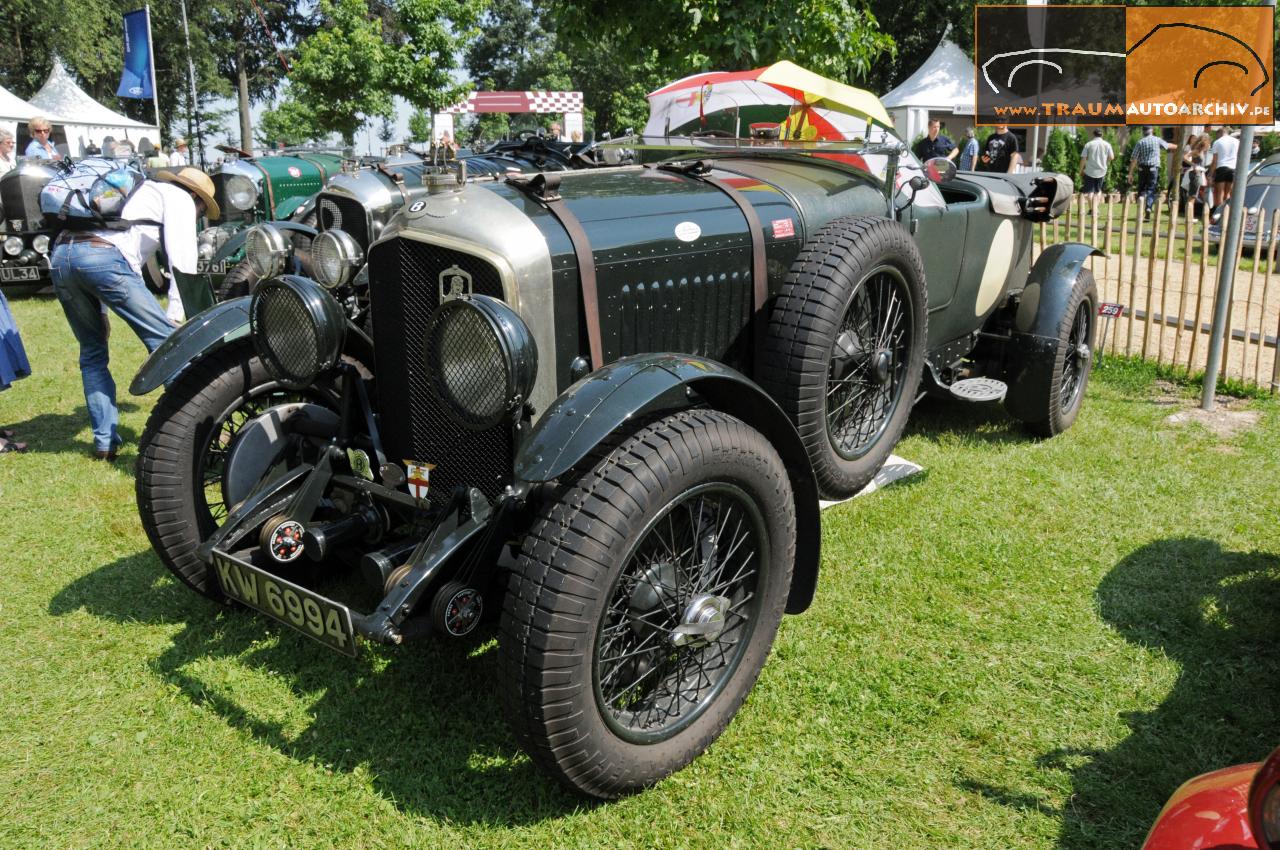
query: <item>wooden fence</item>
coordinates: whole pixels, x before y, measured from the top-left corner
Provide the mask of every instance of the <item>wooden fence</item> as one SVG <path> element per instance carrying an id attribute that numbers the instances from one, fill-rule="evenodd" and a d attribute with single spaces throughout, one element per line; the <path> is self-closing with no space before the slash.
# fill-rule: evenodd
<path id="1" fill-rule="evenodd" d="M 1114 319 L 1099 318 L 1096 350 L 1100 356 L 1119 354 L 1143 357 L 1194 373 L 1206 368 L 1218 277 L 1219 250 L 1210 240 L 1207 210 L 1197 218 L 1192 209 L 1168 205 L 1162 194 L 1149 217 L 1136 195 L 1108 196 L 1091 210 L 1083 195 L 1076 195 L 1066 215 L 1052 222 L 1039 225 L 1038 250 L 1061 241 L 1081 241 L 1096 246 L 1107 254 L 1088 260 L 1103 302 L 1124 305 L 1124 316 Z M 1280 291 L 1277 287 L 1276 258 L 1280 215 L 1258 212 L 1255 232 L 1260 238 L 1246 246 L 1243 232 L 1233 260 L 1237 266 L 1220 375 L 1274 391 L 1280 387 L 1280 359 L 1276 355 L 1280 326 Z M 1228 218 L 1225 209 L 1220 225 L 1225 233 Z"/>

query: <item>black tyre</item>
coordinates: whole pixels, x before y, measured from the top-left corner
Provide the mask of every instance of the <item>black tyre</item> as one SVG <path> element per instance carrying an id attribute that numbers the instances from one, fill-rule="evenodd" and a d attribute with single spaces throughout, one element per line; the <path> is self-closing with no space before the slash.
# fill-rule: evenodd
<path id="1" fill-rule="evenodd" d="M 259 277 L 251 265 L 246 259 L 231 268 L 217 285 L 216 293 L 216 300 L 223 301 L 250 294 Z"/>
<path id="2" fill-rule="evenodd" d="M 1028 429 L 1039 436 L 1052 437 L 1068 429 L 1075 421 L 1080 411 L 1092 366 L 1097 307 L 1099 298 L 1094 277 L 1088 269 L 1082 269 L 1074 282 L 1070 296 L 1065 303 L 1057 327 L 1058 344 L 1053 358 L 1044 357 L 1029 364 L 1020 379 L 1010 386 L 1008 408 L 1022 419 Z"/>
<path id="3" fill-rule="evenodd" d="M 539 766 L 578 792 L 608 799 L 649 785 L 690 763 L 720 735 L 749 693 L 768 655 L 785 606 L 793 566 L 796 530 L 793 496 L 782 459 L 762 435 L 739 420 L 715 411 L 686 411 L 658 420 L 589 458 L 582 473 L 545 507 L 526 537 L 504 601 L 500 642 L 501 689 L 516 738 Z"/>
<path id="4" fill-rule="evenodd" d="M 195 548 L 225 520 L 228 510 L 222 491 L 222 475 L 227 455 L 239 430 L 250 420 L 274 405 L 295 401 L 310 401 L 336 408 L 336 396 L 329 388 L 317 386 L 300 393 L 282 388 L 271 377 L 246 340 L 222 348 L 186 369 L 163 393 L 152 412 L 140 440 L 136 474 L 136 498 L 143 527 L 162 562 L 187 585 L 210 598 L 221 599 L 221 592 L 207 565 L 196 556 Z"/>
<path id="5" fill-rule="evenodd" d="M 823 497 L 845 499 L 862 489 L 882 466 L 903 433 L 922 374 L 927 316 L 923 263 L 910 234 L 898 224 L 883 218 L 851 217 L 832 222 L 819 231 L 794 261 L 772 311 L 757 377 L 795 423 L 812 462 Z"/>

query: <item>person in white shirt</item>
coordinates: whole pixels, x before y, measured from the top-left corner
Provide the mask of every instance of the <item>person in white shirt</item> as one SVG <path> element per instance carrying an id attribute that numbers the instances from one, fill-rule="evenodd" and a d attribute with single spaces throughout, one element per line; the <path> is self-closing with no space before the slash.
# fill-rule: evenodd
<path id="1" fill-rule="evenodd" d="M 1209 171 L 1212 176 L 1214 191 L 1214 203 L 1223 206 L 1229 201 L 1232 193 L 1239 142 L 1229 134 L 1230 127 L 1219 127 L 1218 136 L 1211 147 L 1212 159 Z M 1220 211 L 1214 214 L 1214 221 L 1220 215 Z"/>
<path id="2" fill-rule="evenodd" d="M 1096 127 L 1093 132 L 1093 138 L 1083 146 L 1080 162 L 1080 167 L 1083 178 L 1083 193 L 1089 199 L 1091 214 L 1103 190 L 1103 184 L 1110 164 L 1115 158 L 1113 147 L 1102 136 L 1102 130 Z"/>
<path id="3" fill-rule="evenodd" d="M 5 129 L 0 129 L 0 176 L 17 166 L 14 152 L 16 141 L 13 133 Z"/>
<path id="4" fill-rule="evenodd" d="M 176 137 L 173 143 L 173 149 L 168 158 L 168 163 L 170 167 L 179 167 L 188 165 L 188 146 L 185 140 L 181 137 Z"/>
<path id="5" fill-rule="evenodd" d="M 174 328 L 142 280 L 142 266 L 162 243 L 173 273 L 196 274 L 197 265 L 197 218 L 204 213 L 214 220 L 221 216 L 211 179 L 197 168 L 186 167 L 176 171 L 160 173 L 137 188 L 122 209 L 122 222 L 132 222 L 122 229 L 67 230 L 57 240 L 51 258 L 54 288 L 80 349 L 79 363 L 94 441 L 93 457 L 113 461 L 123 440 L 119 437 L 115 384 L 110 372 L 106 326 L 100 310 L 106 304 L 130 326 L 149 351 L 154 351 Z"/>

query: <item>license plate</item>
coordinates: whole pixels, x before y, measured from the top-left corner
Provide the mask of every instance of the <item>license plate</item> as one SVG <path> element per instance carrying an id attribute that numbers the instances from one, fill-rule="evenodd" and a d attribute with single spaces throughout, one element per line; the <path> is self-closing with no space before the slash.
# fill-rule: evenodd
<path id="1" fill-rule="evenodd" d="M 225 274 L 227 270 L 227 261 L 223 260 L 215 263 L 211 263 L 204 260 L 198 260 L 197 267 L 197 272 L 201 274 Z"/>
<path id="2" fill-rule="evenodd" d="M 41 268 L 37 267 L 0 267 L 0 282 L 34 282 L 39 281 Z"/>
<path id="3" fill-rule="evenodd" d="M 351 612 L 348 607 L 264 571 L 244 561 L 214 549 L 213 560 L 218 580 L 224 593 L 254 610 L 261 612 L 343 654 L 356 657 L 357 647 Z"/>

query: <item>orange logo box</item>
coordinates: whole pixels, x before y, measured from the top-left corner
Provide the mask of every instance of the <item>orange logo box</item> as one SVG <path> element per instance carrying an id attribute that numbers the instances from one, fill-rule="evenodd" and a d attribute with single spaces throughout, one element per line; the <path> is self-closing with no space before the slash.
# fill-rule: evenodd
<path id="1" fill-rule="evenodd" d="M 1232 7 L 1178 6 L 1174 7 L 1129 7 L 1126 11 L 1126 123 L 1166 125 L 1219 124 L 1271 124 L 1274 82 L 1274 8 L 1265 6 Z"/>

